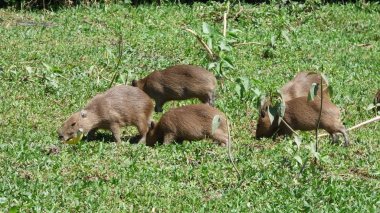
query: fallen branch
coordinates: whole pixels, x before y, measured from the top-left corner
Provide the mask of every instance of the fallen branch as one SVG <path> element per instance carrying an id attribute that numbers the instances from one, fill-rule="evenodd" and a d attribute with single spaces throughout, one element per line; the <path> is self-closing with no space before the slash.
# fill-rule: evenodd
<path id="1" fill-rule="evenodd" d="M 371 119 L 358 124 L 346 130 L 349 131 L 350 131 L 361 127 L 374 122 L 379 121 L 380 121 L 380 116 L 377 116 Z M 326 133 L 318 135 L 318 137 L 322 137 L 330 135 L 331 134 Z"/>
<path id="2" fill-rule="evenodd" d="M 283 122 L 295 135 L 299 136 L 299 135 L 286 121 L 281 118 L 281 122 Z"/>
<path id="3" fill-rule="evenodd" d="M 226 37 L 227 25 L 227 19 L 229 11 L 230 6 L 228 1 L 227 4 L 227 10 L 228 11 L 224 12 L 223 21 L 223 36 Z"/>
<path id="4" fill-rule="evenodd" d="M 245 42 L 243 43 L 238 43 L 231 45 L 235 47 L 240 46 L 249 45 L 253 44 L 258 45 L 265 45 L 259 42 Z"/>
<path id="5" fill-rule="evenodd" d="M 191 29 L 187 28 L 184 29 L 189 32 L 195 36 L 196 38 L 206 50 L 209 56 L 212 60 L 215 60 L 217 57 L 217 55 L 213 53 L 211 49 L 208 46 L 196 32 Z"/>
<path id="6" fill-rule="evenodd" d="M 229 123 L 227 119 L 226 120 L 227 125 L 228 139 L 228 145 L 227 143 L 228 148 L 228 152 L 229 158 L 233 166 L 235 171 L 237 172 L 239 178 L 241 175 L 236 165 L 235 165 L 231 150 L 231 136 L 230 132 Z"/>

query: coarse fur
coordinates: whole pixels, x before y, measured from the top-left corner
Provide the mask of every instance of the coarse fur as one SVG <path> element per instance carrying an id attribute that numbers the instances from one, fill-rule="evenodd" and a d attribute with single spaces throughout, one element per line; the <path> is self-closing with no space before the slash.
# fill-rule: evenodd
<path id="1" fill-rule="evenodd" d="M 294 78 L 283 86 L 280 90 L 283 100 L 284 101 L 286 102 L 295 98 L 307 96 L 313 83 L 321 84 L 321 78 L 322 78 L 320 74 L 312 72 L 299 72 Z M 323 97 L 327 99 L 330 99 L 328 91 L 328 90 L 329 89 L 324 86 L 324 90 Z M 320 88 L 318 91 L 318 95 L 320 96 Z M 323 83 L 326 84 L 326 83 L 323 79 Z"/>
<path id="2" fill-rule="evenodd" d="M 285 104 L 286 108 L 283 120 L 294 130 L 310 131 L 316 129 L 320 110 L 320 98 L 316 98 L 312 101 L 308 101 L 306 97 L 299 97 L 286 102 Z M 345 145 L 349 145 L 349 138 L 345 128 L 341 122 L 339 116 L 340 116 L 340 112 L 337 106 L 332 103 L 329 99 L 323 99 L 321 116 L 319 128 L 327 131 L 331 136 L 334 142 L 338 141 L 337 133 L 341 133 L 344 137 Z M 256 131 L 256 138 L 271 137 L 276 133 L 279 135 L 291 135 L 292 131 L 286 125 L 282 120 L 278 126 L 279 117 L 275 117 L 271 125 L 268 113 L 269 106 L 271 107 L 269 102 L 266 102 L 261 108 Z"/>
<path id="3" fill-rule="evenodd" d="M 108 90 L 93 97 L 83 109 L 73 114 L 66 120 L 58 131 L 59 137 L 61 140 L 66 141 L 76 136 L 78 130 L 82 128 L 84 135 L 88 134 L 88 138 L 92 138 L 94 135 L 97 129 L 103 129 L 110 130 L 112 133 L 117 143 L 121 142 L 120 133 L 120 128 L 129 125 L 136 126 L 141 136 L 140 142 L 144 142 L 148 131 L 153 111 L 153 103 L 149 96 L 139 89 L 131 86 L 118 85 Z"/>
<path id="4" fill-rule="evenodd" d="M 154 71 L 145 78 L 138 80 L 133 80 L 132 85 L 139 88 L 149 95 L 151 98 L 155 100 L 155 112 L 162 112 L 162 107 L 167 101 L 176 100 L 182 100 L 194 98 L 198 98 L 201 102 L 206 103 L 212 106 L 214 105 L 217 82 L 215 77 L 212 73 L 201 67 L 190 65 L 176 65 L 161 71 Z"/>
<path id="5" fill-rule="evenodd" d="M 147 135 L 146 144 L 153 147 L 158 142 L 161 144 L 169 144 L 175 141 L 180 143 L 185 140 L 192 141 L 201 140 L 207 138 L 211 138 L 222 146 L 227 145 L 229 140 L 226 119 L 225 115 L 217 109 L 206 104 L 197 104 L 193 105 L 189 105 L 169 110 L 161 117 L 160 121 L 156 124 L 152 121 L 149 131 Z M 216 115 L 220 115 L 220 125 L 212 135 L 212 121 Z"/>

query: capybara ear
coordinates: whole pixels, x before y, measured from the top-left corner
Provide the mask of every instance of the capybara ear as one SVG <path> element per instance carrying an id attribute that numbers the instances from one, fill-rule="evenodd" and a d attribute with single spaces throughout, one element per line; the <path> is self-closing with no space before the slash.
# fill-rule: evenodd
<path id="1" fill-rule="evenodd" d="M 132 82 L 132 86 L 137 87 L 137 80 L 133 80 Z"/>
<path id="2" fill-rule="evenodd" d="M 87 116 L 87 111 L 85 110 L 81 110 L 80 114 L 82 118 L 86 118 Z"/>
<path id="3" fill-rule="evenodd" d="M 153 129 L 156 125 L 154 121 L 151 121 L 150 126 L 151 129 Z"/>

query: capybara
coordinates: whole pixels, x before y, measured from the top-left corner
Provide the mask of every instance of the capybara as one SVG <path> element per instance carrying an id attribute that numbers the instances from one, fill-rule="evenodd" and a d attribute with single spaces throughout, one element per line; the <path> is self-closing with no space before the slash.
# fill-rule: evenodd
<path id="1" fill-rule="evenodd" d="M 316 129 L 319 116 L 320 106 L 320 98 L 316 97 L 313 101 L 308 101 L 306 97 L 299 97 L 286 102 L 285 104 L 286 108 L 283 120 L 294 130 L 310 131 Z M 332 103 L 329 99 L 323 99 L 321 116 L 319 128 L 327 131 L 331 136 L 335 143 L 338 139 L 337 133 L 342 133 L 344 137 L 345 145 L 349 145 L 349 139 L 345 128 L 341 122 L 339 116 L 340 116 L 340 112 L 337 106 Z M 268 113 L 270 105 L 268 101 L 261 106 L 260 114 L 257 125 L 256 134 L 256 138 L 271 137 L 276 133 L 279 135 L 291 135 L 292 131 L 286 126 L 282 120 L 279 126 L 278 123 L 279 116 L 276 116 L 271 125 Z"/>
<path id="2" fill-rule="evenodd" d="M 307 96 L 313 83 L 317 83 L 320 84 L 321 80 L 321 75 L 317 73 L 311 72 L 299 72 L 294 78 L 283 86 L 280 90 L 283 100 L 284 101 L 286 102 L 295 98 Z M 330 99 L 327 86 L 325 81 L 323 80 L 324 85 L 323 89 L 324 93 L 323 94 L 323 98 Z M 318 93 L 320 96 L 320 88 L 319 86 Z"/>
<path id="3" fill-rule="evenodd" d="M 156 102 L 155 109 L 156 112 L 162 112 L 162 107 L 165 102 L 173 100 L 182 100 L 194 98 L 197 98 L 203 102 L 213 106 L 215 98 L 215 92 L 217 84 L 216 78 L 212 73 L 201 67 L 190 65 L 176 65 L 161 71 L 154 71 L 146 77 L 142 79 L 132 81 L 132 86 L 138 87 L 150 96 Z"/>
<path id="4" fill-rule="evenodd" d="M 129 125 L 133 125 L 137 127 L 141 137 L 140 142 L 145 142 L 146 135 L 148 131 L 153 111 L 153 103 L 150 97 L 139 89 L 131 86 L 118 85 L 108 90 L 93 97 L 83 109 L 73 114 L 66 120 L 58 131 L 59 137 L 61 140 L 66 141 L 75 137 L 78 130 L 81 129 L 85 136 L 87 133 L 89 138 L 93 137 L 97 129 L 103 129 L 110 130 L 112 133 L 117 143 L 121 142 L 120 135 L 120 128 Z"/>
<path id="5" fill-rule="evenodd" d="M 200 140 L 206 138 L 210 138 L 219 143 L 220 146 L 228 145 L 228 135 L 226 119 L 225 115 L 217 109 L 206 104 L 194 104 L 172 109 L 165 113 L 161 118 L 157 124 L 152 122 L 147 135 L 146 142 L 147 145 L 152 146 L 159 142 L 159 143 L 168 144 L 175 140 L 180 143 L 186 140 L 191 141 Z M 220 115 L 220 125 L 212 135 L 212 121 L 216 115 Z"/>

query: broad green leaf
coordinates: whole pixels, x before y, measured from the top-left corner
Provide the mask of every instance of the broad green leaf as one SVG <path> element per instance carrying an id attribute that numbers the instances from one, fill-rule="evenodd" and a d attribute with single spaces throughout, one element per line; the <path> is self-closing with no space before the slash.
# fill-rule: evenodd
<path id="1" fill-rule="evenodd" d="M 28 73 L 29 74 L 33 73 L 33 71 L 32 67 L 28 66 L 25 67 Z"/>
<path id="2" fill-rule="evenodd" d="M 295 157 L 294 155 L 294 159 L 301 165 L 303 165 L 303 162 L 300 156 L 296 155 Z"/>
<path id="3" fill-rule="evenodd" d="M 321 157 L 321 162 L 327 163 L 331 163 L 329 162 L 331 161 L 328 155 L 324 155 L 326 156 Z"/>
<path id="4" fill-rule="evenodd" d="M 210 70 L 216 67 L 218 65 L 216 63 L 218 62 L 211 62 L 213 63 L 209 63 L 208 68 Z"/>
<path id="5" fill-rule="evenodd" d="M 223 40 L 223 41 L 220 42 L 219 46 L 221 51 L 231 51 L 232 47 L 231 49 L 231 46 L 227 44 L 227 42 Z"/>
<path id="6" fill-rule="evenodd" d="M 212 133 L 213 135 L 218 128 L 219 128 L 221 121 L 220 117 L 219 115 L 215 115 L 212 121 Z"/>
<path id="7" fill-rule="evenodd" d="M 287 30 L 283 30 L 281 33 L 282 37 L 286 40 L 288 44 L 291 44 L 291 40 L 290 40 L 288 31 Z"/>
<path id="8" fill-rule="evenodd" d="M 300 149 L 301 141 L 300 137 L 296 135 L 294 135 L 294 140 L 297 146 L 298 151 Z"/>
<path id="9" fill-rule="evenodd" d="M 203 33 L 208 34 L 212 33 L 211 32 L 211 29 L 209 25 L 205 22 L 204 23 L 203 21 L 202 26 Z"/>
<path id="10" fill-rule="evenodd" d="M 274 118 L 275 118 L 277 114 L 277 110 L 276 107 L 269 107 L 268 110 L 268 114 L 270 119 L 270 123 L 272 124 L 274 120 Z"/>
<path id="11" fill-rule="evenodd" d="M 285 114 L 286 106 L 284 101 L 283 100 L 282 98 L 281 101 L 279 104 L 278 113 L 279 113 L 279 117 L 283 118 Z"/>
<path id="12" fill-rule="evenodd" d="M 207 45 L 212 51 L 213 47 L 213 41 L 211 37 L 208 37 L 207 41 Z"/>
<path id="13" fill-rule="evenodd" d="M 242 86 L 241 88 L 240 84 L 236 84 L 234 89 L 235 89 L 236 94 L 239 96 L 240 99 L 243 95 L 242 92 L 243 94 L 242 90 Z"/>
<path id="14" fill-rule="evenodd" d="M 6 203 L 7 202 L 7 198 L 3 197 L 0 197 L 0 204 Z"/>
<path id="15" fill-rule="evenodd" d="M 325 74 L 323 73 L 321 73 L 321 76 L 323 80 L 327 86 L 328 88 L 329 84 L 329 80 Z"/>
<path id="16" fill-rule="evenodd" d="M 313 83 L 310 88 L 310 90 L 308 94 L 308 101 L 313 101 L 315 96 L 317 96 L 318 92 L 317 94 L 318 90 L 319 84 L 315 83 Z"/>
<path id="17" fill-rule="evenodd" d="M 234 69 L 234 66 L 231 59 L 227 57 L 225 57 L 222 59 L 224 64 L 228 66 L 226 67 L 232 68 L 230 69 Z"/>
<path id="18" fill-rule="evenodd" d="M 248 91 L 249 87 L 249 79 L 248 78 L 244 76 L 245 77 L 239 77 L 240 83 L 242 84 L 245 91 Z"/>
<path id="19" fill-rule="evenodd" d="M 375 108 L 380 106 L 380 103 L 374 104 L 373 103 L 369 104 L 366 108 L 367 112 L 369 110 L 371 110 Z"/>
<path id="20" fill-rule="evenodd" d="M 273 48 L 276 46 L 276 38 L 277 37 L 273 36 L 271 38 L 271 43 L 270 43 Z"/>
<path id="21" fill-rule="evenodd" d="M 8 211 L 8 213 L 15 213 L 19 212 L 19 207 L 15 206 L 11 207 Z"/>

